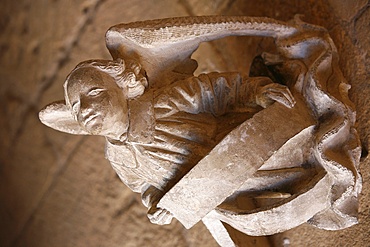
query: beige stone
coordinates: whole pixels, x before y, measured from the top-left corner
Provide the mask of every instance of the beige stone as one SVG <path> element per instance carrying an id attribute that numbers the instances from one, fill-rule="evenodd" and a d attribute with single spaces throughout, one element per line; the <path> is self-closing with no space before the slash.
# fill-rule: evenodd
<path id="1" fill-rule="evenodd" d="M 207 16 L 203 17 L 180 17 L 121 24 L 111 27 L 106 33 L 106 44 L 114 60 L 90 60 L 79 63 L 68 76 L 64 84 L 65 101 L 57 101 L 46 106 L 39 114 L 40 121 L 50 127 L 63 132 L 80 135 L 98 135 L 106 137 L 106 157 L 122 181 L 133 191 L 141 193 L 143 203 L 148 209 L 148 217 L 153 224 L 169 224 L 174 217 L 189 229 L 203 219 L 218 243 L 224 246 L 235 246 L 234 242 L 221 221 L 246 234 L 258 236 L 269 235 L 288 230 L 307 222 L 319 228 L 330 230 L 341 230 L 357 223 L 357 197 L 361 191 L 362 181 L 358 169 L 360 150 L 357 132 L 354 128 L 355 113 L 347 94 L 349 87 L 339 70 L 336 48 L 324 28 L 305 23 L 297 17 L 289 23 L 280 22 L 269 18 Z M 253 63 L 250 72 L 265 77 L 251 77 L 238 73 L 212 73 L 193 76 L 197 62 L 190 57 L 202 42 L 238 35 L 265 36 L 275 39 L 277 53 L 261 53 L 265 65 Z M 296 173 L 313 173 L 310 182 L 296 182 L 297 189 L 274 188 L 274 183 L 258 182 L 257 170 L 284 184 L 288 177 L 282 172 L 287 168 L 302 167 Z M 238 202 L 238 198 L 276 198 L 287 198 L 269 205 L 256 206 L 248 209 Z M 266 66 L 275 66 L 275 73 Z M 250 186 L 253 190 L 238 190 Z"/>
<path id="2" fill-rule="evenodd" d="M 0 40 L 1 81 L 0 92 L 1 112 L 0 125 L 1 147 L 0 194 L 2 202 L 0 206 L 1 223 L 0 240 L 2 246 L 78 246 L 87 244 L 94 246 L 218 246 L 201 223 L 186 232 L 178 221 L 163 227 L 152 226 L 146 217 L 146 211 L 139 201 L 117 178 L 108 163 L 101 154 L 103 139 L 88 137 L 83 141 L 86 145 L 95 147 L 82 154 L 72 165 L 68 165 L 77 153 L 68 151 L 74 149 L 80 138 L 47 129 L 37 121 L 37 111 L 55 99 L 62 99 L 63 94 L 61 86 L 66 76 L 79 61 L 94 58 L 110 58 L 102 39 L 107 28 L 117 23 L 147 19 L 189 15 L 186 9 L 201 11 L 208 1 L 196 1 L 197 10 L 191 1 L 166 1 L 165 6 L 155 1 L 112 1 L 102 1 L 94 15 L 82 30 L 77 42 L 73 42 L 70 50 L 61 49 L 70 37 L 70 32 L 80 18 L 85 15 L 84 4 L 78 5 L 74 2 L 58 1 L 5 1 L 1 3 L 0 27 L 2 34 Z M 366 55 L 369 48 L 365 38 L 370 35 L 364 21 L 349 20 L 347 26 L 339 18 L 327 1 L 232 1 L 224 8 L 211 8 L 207 14 L 266 16 L 286 21 L 292 19 L 295 13 L 304 14 L 306 22 L 318 24 L 327 28 L 337 47 L 340 58 L 340 68 L 351 85 L 350 98 L 355 103 L 357 112 L 357 127 L 364 150 L 361 164 L 364 183 L 359 208 L 359 225 L 340 231 L 326 231 L 304 225 L 281 234 L 270 236 L 261 244 L 260 237 L 247 239 L 251 245 L 272 246 L 366 246 L 369 238 L 369 216 L 368 212 L 369 198 L 369 178 L 367 153 L 369 140 L 369 92 L 366 64 L 370 64 Z M 209 48 L 207 53 L 197 53 L 197 59 L 206 71 L 230 71 L 227 64 L 241 65 L 230 53 L 248 52 L 243 43 L 224 39 Z M 44 75 L 51 76 L 50 87 L 37 91 L 35 86 Z M 70 172 L 59 172 L 57 176 L 52 176 L 55 165 L 64 161 Z M 36 203 L 40 194 L 40 184 L 47 188 L 49 181 L 59 186 L 51 186 L 40 203 Z M 101 182 L 100 188 L 94 189 L 92 201 L 89 193 L 79 193 L 81 189 Z M 79 188 L 63 190 L 64 186 L 69 185 L 70 177 L 76 173 L 72 182 L 78 181 Z M 81 204 L 73 210 L 65 211 L 63 206 L 79 200 Z M 96 218 L 101 229 L 89 227 L 92 217 Z M 35 93 L 40 94 L 41 98 L 30 103 L 29 99 Z M 108 205 L 115 205 L 116 213 L 106 209 Z M 9 147 L 13 142 L 18 147 L 11 152 Z M 80 173 L 86 166 L 97 171 L 91 173 L 87 169 Z M 361 12 L 355 15 L 365 21 Z M 129 200 L 119 200 L 130 194 Z M 21 141 L 15 137 L 21 133 Z M 51 152 L 40 153 L 47 148 Z M 34 118 L 25 122 L 25 118 Z M 365 7 L 362 12 L 369 12 Z M 89 159 L 94 156 L 94 163 Z M 46 205 L 60 205 L 51 207 Z M 53 65 L 60 62 L 59 66 Z"/>

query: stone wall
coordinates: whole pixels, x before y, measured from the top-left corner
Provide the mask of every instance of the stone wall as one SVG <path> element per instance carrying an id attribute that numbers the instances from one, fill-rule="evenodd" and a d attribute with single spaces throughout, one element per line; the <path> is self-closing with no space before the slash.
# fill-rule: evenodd
<path id="1" fill-rule="evenodd" d="M 327 27 L 338 49 L 341 58 L 340 65 L 344 75 L 353 87 L 349 95 L 356 105 L 358 114 L 358 129 L 364 149 L 361 166 L 364 183 L 359 212 L 360 223 L 352 228 L 336 232 L 323 231 L 304 225 L 284 233 L 266 238 L 251 238 L 247 240 L 250 246 L 267 246 L 260 244 L 262 240 L 274 246 L 367 246 L 370 239 L 370 168 L 370 161 L 367 155 L 370 141 L 370 84 L 369 80 L 370 18 L 369 2 L 365 0 L 344 1 L 336 0 L 309 1 L 287 0 L 258 1 L 228 0 L 203 1 L 199 0 L 165 0 L 161 1 L 147 0 L 86 0 L 82 1 L 3 0 L 0 5 L 0 102 L 0 201 L 0 246 L 214 246 L 218 246 L 203 225 L 199 224 L 187 231 L 176 220 L 167 226 L 158 226 L 150 224 L 146 217 L 146 210 L 141 204 L 139 195 L 133 193 L 121 183 L 104 157 L 104 139 L 97 137 L 73 136 L 57 132 L 42 125 L 37 116 L 39 110 L 48 103 L 63 98 L 62 84 L 67 74 L 80 61 L 95 58 L 109 59 L 110 55 L 105 47 L 104 33 L 112 25 L 123 22 L 178 16 L 199 15 L 234 15 L 267 16 L 285 21 L 293 18 L 294 14 L 304 14 L 303 21 Z M 251 56 L 247 49 L 250 38 L 229 38 L 202 45 L 195 57 L 200 61 L 199 71 L 230 70 L 243 70 Z"/>

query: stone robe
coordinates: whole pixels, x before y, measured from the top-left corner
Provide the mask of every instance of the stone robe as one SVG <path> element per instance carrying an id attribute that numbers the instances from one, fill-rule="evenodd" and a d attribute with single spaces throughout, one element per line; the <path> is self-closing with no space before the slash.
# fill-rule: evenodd
<path id="1" fill-rule="evenodd" d="M 253 78 L 246 78 L 238 73 L 209 73 L 176 82 L 161 90 L 149 90 L 142 96 L 129 102 L 129 112 L 130 124 L 127 140 L 123 142 L 114 142 L 107 139 L 106 152 L 106 157 L 110 162 L 122 181 L 133 191 L 144 193 L 149 187 L 154 187 L 163 193 L 167 191 L 216 145 L 219 141 L 233 129 L 257 112 L 263 108 L 256 104 L 256 95 L 259 88 L 273 82 L 268 78 L 259 77 Z"/>

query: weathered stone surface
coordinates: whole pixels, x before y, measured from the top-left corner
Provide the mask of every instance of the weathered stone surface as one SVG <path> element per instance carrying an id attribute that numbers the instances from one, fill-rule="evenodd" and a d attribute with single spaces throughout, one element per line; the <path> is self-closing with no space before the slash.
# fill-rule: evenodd
<path id="1" fill-rule="evenodd" d="M 185 227 L 189 229 L 236 191 L 253 176 L 256 171 L 263 165 L 266 160 L 279 150 L 282 145 L 301 131 L 314 123 L 309 111 L 305 104 L 296 97 L 297 102 L 293 109 L 289 109 L 282 105 L 276 104 L 258 113 L 235 129 L 224 139 L 163 197 L 158 205 L 170 211 Z M 284 121 L 284 126 L 278 126 L 275 124 Z M 289 116 L 290 121 L 285 122 L 286 116 Z M 272 133 L 269 131 L 280 129 Z M 257 137 L 254 133 L 260 133 Z"/>
<path id="2" fill-rule="evenodd" d="M 16 1 L 6 0 L 1 2 L 0 14 L 0 51 L 1 75 L 0 98 L 1 103 L 0 134 L 1 138 L 0 181 L 1 200 L 0 209 L 0 242 L 2 246 L 84 246 L 88 243 L 94 246 L 218 246 L 203 225 L 199 224 L 186 232 L 179 223 L 174 223 L 160 231 L 149 223 L 145 216 L 146 212 L 134 198 L 130 209 L 121 211 L 120 216 L 112 217 L 114 209 L 106 210 L 97 197 L 118 209 L 123 203 L 127 190 L 115 176 L 108 163 L 101 155 L 99 139 L 88 138 L 82 141 L 99 149 L 92 149 L 79 160 L 74 161 L 75 166 L 68 165 L 69 172 L 54 173 L 58 170 L 65 171 L 60 164 L 65 160 L 70 161 L 70 153 L 81 141 L 79 137 L 74 137 L 46 129 L 37 121 L 37 110 L 54 99 L 63 98 L 62 83 L 69 71 L 80 61 L 92 58 L 108 58 L 102 37 L 107 28 L 119 22 L 174 16 L 190 15 L 188 8 L 196 14 L 204 7 L 210 9 L 205 14 L 268 16 L 283 20 L 293 19 L 294 14 L 305 14 L 304 21 L 328 27 L 341 57 L 340 67 L 352 87 L 350 95 L 357 108 L 358 130 L 364 147 L 362 163 L 363 191 L 360 203 L 360 223 L 352 228 L 337 232 L 319 230 L 306 225 L 272 237 L 276 246 L 339 246 L 367 246 L 369 237 L 370 176 L 368 155 L 370 126 L 368 69 L 369 31 L 367 17 L 369 12 L 368 8 L 356 14 L 359 18 L 348 21 L 348 25 L 341 23 L 327 1 L 231 1 L 225 6 L 209 8 L 207 1 L 165 1 L 166 6 L 156 1 L 102 1 L 97 9 L 97 13 L 70 50 L 59 49 L 68 46 L 66 40 L 70 40 L 70 32 L 86 13 L 85 6 L 95 6 L 93 0 L 77 4 L 73 1 Z M 207 53 L 198 55 L 197 60 L 204 57 L 212 71 L 228 64 L 227 50 L 240 51 L 244 45 L 231 44 L 226 40 L 215 47 L 207 48 Z M 111 184 L 105 189 L 94 188 L 93 200 L 88 192 L 80 194 L 79 190 L 97 182 Z M 94 157 L 96 171 L 89 176 L 88 170 L 79 174 L 83 166 L 91 164 L 90 156 Z M 48 90 L 37 90 L 44 76 L 52 79 Z M 106 199 L 110 190 L 121 187 L 116 199 Z M 29 103 L 34 94 L 41 94 L 40 102 Z M 50 188 L 43 198 L 43 203 L 37 203 L 44 188 Z M 70 211 L 63 211 L 68 203 L 77 205 L 78 211 L 69 206 Z M 69 178 L 73 173 L 77 188 L 69 184 Z M 102 230 L 91 226 L 97 221 Z M 134 217 L 127 217 L 127 212 L 133 213 Z M 80 200 L 84 203 L 75 202 L 81 197 L 87 197 Z M 13 142 L 18 148 L 10 148 Z M 89 202 L 91 207 L 84 213 Z M 100 175 L 107 180 L 99 180 Z M 102 218 L 94 218 L 101 213 Z M 58 182 L 62 177 L 64 182 Z M 14 139 L 18 135 L 23 137 Z"/>
<path id="3" fill-rule="evenodd" d="M 312 148 L 300 149 L 306 158 L 299 160 L 296 165 L 307 164 L 323 168 L 327 174 L 316 186 L 307 185 L 308 191 L 287 192 L 293 196 L 281 205 L 273 204 L 271 209 L 249 214 L 222 211 L 218 212 L 222 220 L 244 233 L 254 235 L 270 235 L 287 230 L 306 222 L 327 230 L 339 230 L 357 224 L 357 198 L 361 190 L 361 177 L 357 171 L 360 154 L 358 137 L 353 127 L 355 119 L 351 103 L 347 97 L 347 92 L 339 89 L 347 85 L 338 67 L 337 51 L 328 35 L 317 35 L 317 30 L 327 33 L 321 28 L 306 24 L 297 18 L 288 24 L 262 18 L 217 16 L 213 17 L 182 17 L 117 25 L 109 29 L 106 34 L 107 47 L 115 60 L 91 60 L 81 63 L 70 73 L 64 85 L 66 102 L 58 101 L 47 106 L 39 114 L 41 122 L 50 127 L 68 133 L 82 135 L 101 135 L 107 138 L 106 156 L 122 181 L 135 192 L 141 192 L 151 222 L 159 224 L 169 224 L 173 215 L 189 228 L 205 216 L 224 200 L 232 194 L 261 167 L 265 160 L 270 159 L 293 140 L 287 140 L 314 122 L 316 131 L 308 131 L 307 143 L 312 143 Z M 217 135 L 226 133 L 227 128 L 221 126 L 222 132 L 201 130 L 197 132 L 192 122 L 197 121 L 197 125 L 205 123 L 210 128 L 210 119 L 219 118 L 218 125 L 223 126 L 220 116 L 229 113 L 226 122 L 237 121 L 233 108 L 251 111 L 252 104 L 256 106 L 255 111 L 268 106 L 268 101 L 275 100 L 290 108 L 294 107 L 294 99 L 286 86 L 279 85 L 266 78 L 251 77 L 239 90 L 216 90 L 227 82 L 228 87 L 234 88 L 240 80 L 234 78 L 232 73 L 202 75 L 193 78 L 194 66 L 187 60 L 201 41 L 206 41 L 229 35 L 265 35 L 275 37 L 281 56 L 278 60 L 276 55 L 264 55 L 268 64 L 275 64 L 277 60 L 283 61 L 280 70 L 286 70 L 293 77 L 291 58 L 303 59 L 300 74 L 304 78 L 277 80 L 302 93 L 316 121 L 309 121 L 310 111 L 306 115 L 299 100 L 292 112 L 285 112 L 275 105 L 257 115 L 234 131 L 211 151 L 212 145 L 218 143 Z M 190 122 L 184 121 L 194 133 L 190 136 L 186 128 L 179 130 L 171 123 L 178 122 L 177 113 L 186 115 Z M 312 35 L 326 46 L 319 46 L 306 40 Z M 173 183 L 179 179 L 194 165 L 196 166 L 171 189 Z M 194 157 L 192 152 L 207 148 L 211 147 Z M 197 165 L 197 156 L 206 157 Z M 210 114 L 207 120 L 202 120 L 202 114 Z M 310 198 L 316 198 L 319 204 L 312 204 Z M 304 59 L 310 57 L 320 57 L 326 55 L 323 59 Z M 261 188 L 256 188 L 260 193 L 269 192 Z M 292 115 L 290 121 L 284 120 L 286 115 Z M 207 142 L 198 146 L 198 139 Z M 147 72 L 145 78 L 140 63 Z M 175 144 L 178 151 L 172 154 Z M 214 96 L 201 98 L 205 94 Z M 249 103 L 245 109 L 245 99 Z M 186 89 L 189 85 L 194 91 Z M 291 145 L 294 151 L 297 145 Z M 257 222 L 254 226 L 248 222 Z M 179 159 L 178 154 L 185 156 Z M 159 97 L 151 97 L 160 93 Z"/>
<path id="4" fill-rule="evenodd" d="M 59 2 L 44 5 L 40 2 L 23 2 L 16 4 L 8 0 L 2 7 L 1 28 L 6 35 L 1 35 L 2 53 L 1 60 L 2 68 L 0 73 L 3 83 L 1 89 L 2 112 L 1 125 L 1 197 L 3 202 L 0 209 L 1 225 L 0 241 L 2 246 L 79 246 L 83 245 L 98 246 L 114 246 L 162 245 L 194 246 L 200 244 L 206 246 L 217 246 L 204 226 L 200 225 L 184 239 L 182 227 L 179 223 L 160 229 L 150 224 L 146 217 L 146 211 L 136 204 L 138 198 L 129 193 L 129 198 L 121 199 L 128 191 L 117 178 L 109 164 L 101 155 L 103 151 L 102 140 L 85 140 L 80 137 L 65 138 L 64 134 L 43 128 L 37 119 L 37 112 L 41 106 L 54 99 L 63 97 L 62 84 L 69 70 L 80 61 L 89 58 L 109 56 L 104 45 L 104 34 L 108 26 L 116 23 L 138 19 L 150 12 L 156 5 L 157 11 L 152 11 L 153 17 L 167 17 L 172 10 L 172 16 L 184 15 L 183 6 L 174 4 L 170 7 L 171 1 L 153 5 L 148 5 L 146 9 L 134 2 L 125 4 L 120 1 L 108 1 L 104 10 L 96 14 L 89 12 L 93 7 L 97 9 L 101 1 L 86 1 L 79 4 Z M 79 158 L 74 158 L 82 141 L 92 144 Z M 33 42 L 23 43 L 20 34 L 23 24 L 29 26 L 27 40 Z M 89 186 L 88 177 L 93 181 L 99 177 L 104 180 L 92 184 L 99 184 L 104 187 Z M 175 228 L 179 229 L 172 239 L 168 239 L 167 232 Z M 121 14 L 107 15 L 105 11 L 111 9 Z M 133 211 L 129 208 L 134 208 L 135 219 L 127 216 Z M 140 244 L 136 239 L 138 235 L 144 236 Z M 127 13 L 122 17 L 121 9 L 126 9 Z M 92 158 L 95 153 L 99 154 L 96 161 Z M 92 189 L 85 193 L 82 188 Z M 96 35 L 99 29 L 102 35 Z M 108 20 L 109 16 L 116 19 Z M 20 65 L 14 60 L 19 59 Z M 164 6 L 168 8 L 163 13 Z M 128 228 L 135 229 L 128 232 Z M 121 234 L 127 232 L 126 237 Z M 95 19 L 99 20 L 100 27 Z M 112 192 L 115 187 L 117 192 Z M 91 204 L 91 209 L 86 205 Z M 95 198 L 107 198 L 100 200 Z"/>
<path id="5" fill-rule="evenodd" d="M 369 97 L 365 96 L 370 94 L 369 76 L 367 67 L 369 63 L 368 53 L 369 45 L 367 38 L 369 34 L 368 22 L 364 21 L 369 12 L 369 7 L 365 7 L 357 13 L 358 17 L 353 20 L 347 25 L 336 25 L 331 31 L 331 35 L 338 48 L 340 56 L 340 64 L 345 76 L 352 86 L 350 92 L 350 96 L 356 105 L 358 128 L 361 141 L 363 146 L 362 157 L 360 166 L 362 170 L 363 184 L 363 190 L 359 205 L 359 224 L 348 229 L 338 232 L 330 232 L 315 230 L 311 226 L 303 225 L 296 229 L 274 236 L 274 242 L 279 246 L 285 246 L 284 243 L 288 243 L 292 246 L 308 245 L 323 246 L 355 246 L 368 245 L 363 241 L 370 238 L 368 229 L 370 220 L 369 215 L 369 197 L 367 196 L 369 192 L 369 173 L 368 168 L 370 160 L 368 156 L 369 142 L 370 140 L 369 135 L 370 131 L 369 110 L 368 105 L 370 104 Z M 354 29 L 353 26 L 357 27 L 357 33 Z M 348 10 L 342 9 L 343 13 Z M 333 21 L 332 25 L 337 22 Z"/>

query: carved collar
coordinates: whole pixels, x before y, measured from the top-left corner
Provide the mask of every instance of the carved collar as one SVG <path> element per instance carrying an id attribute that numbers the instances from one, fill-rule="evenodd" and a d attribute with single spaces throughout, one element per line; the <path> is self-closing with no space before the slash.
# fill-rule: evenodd
<path id="1" fill-rule="evenodd" d="M 128 108 L 129 106 L 129 119 L 130 123 L 126 140 L 122 142 L 120 141 L 111 140 L 107 139 L 106 143 L 105 154 L 106 158 L 111 162 L 122 165 L 129 168 L 135 168 L 139 167 L 139 165 L 136 158 L 139 151 L 137 145 L 142 144 L 148 144 L 152 142 L 155 123 L 153 105 L 153 93 L 150 91 L 138 98 L 129 101 Z"/>

